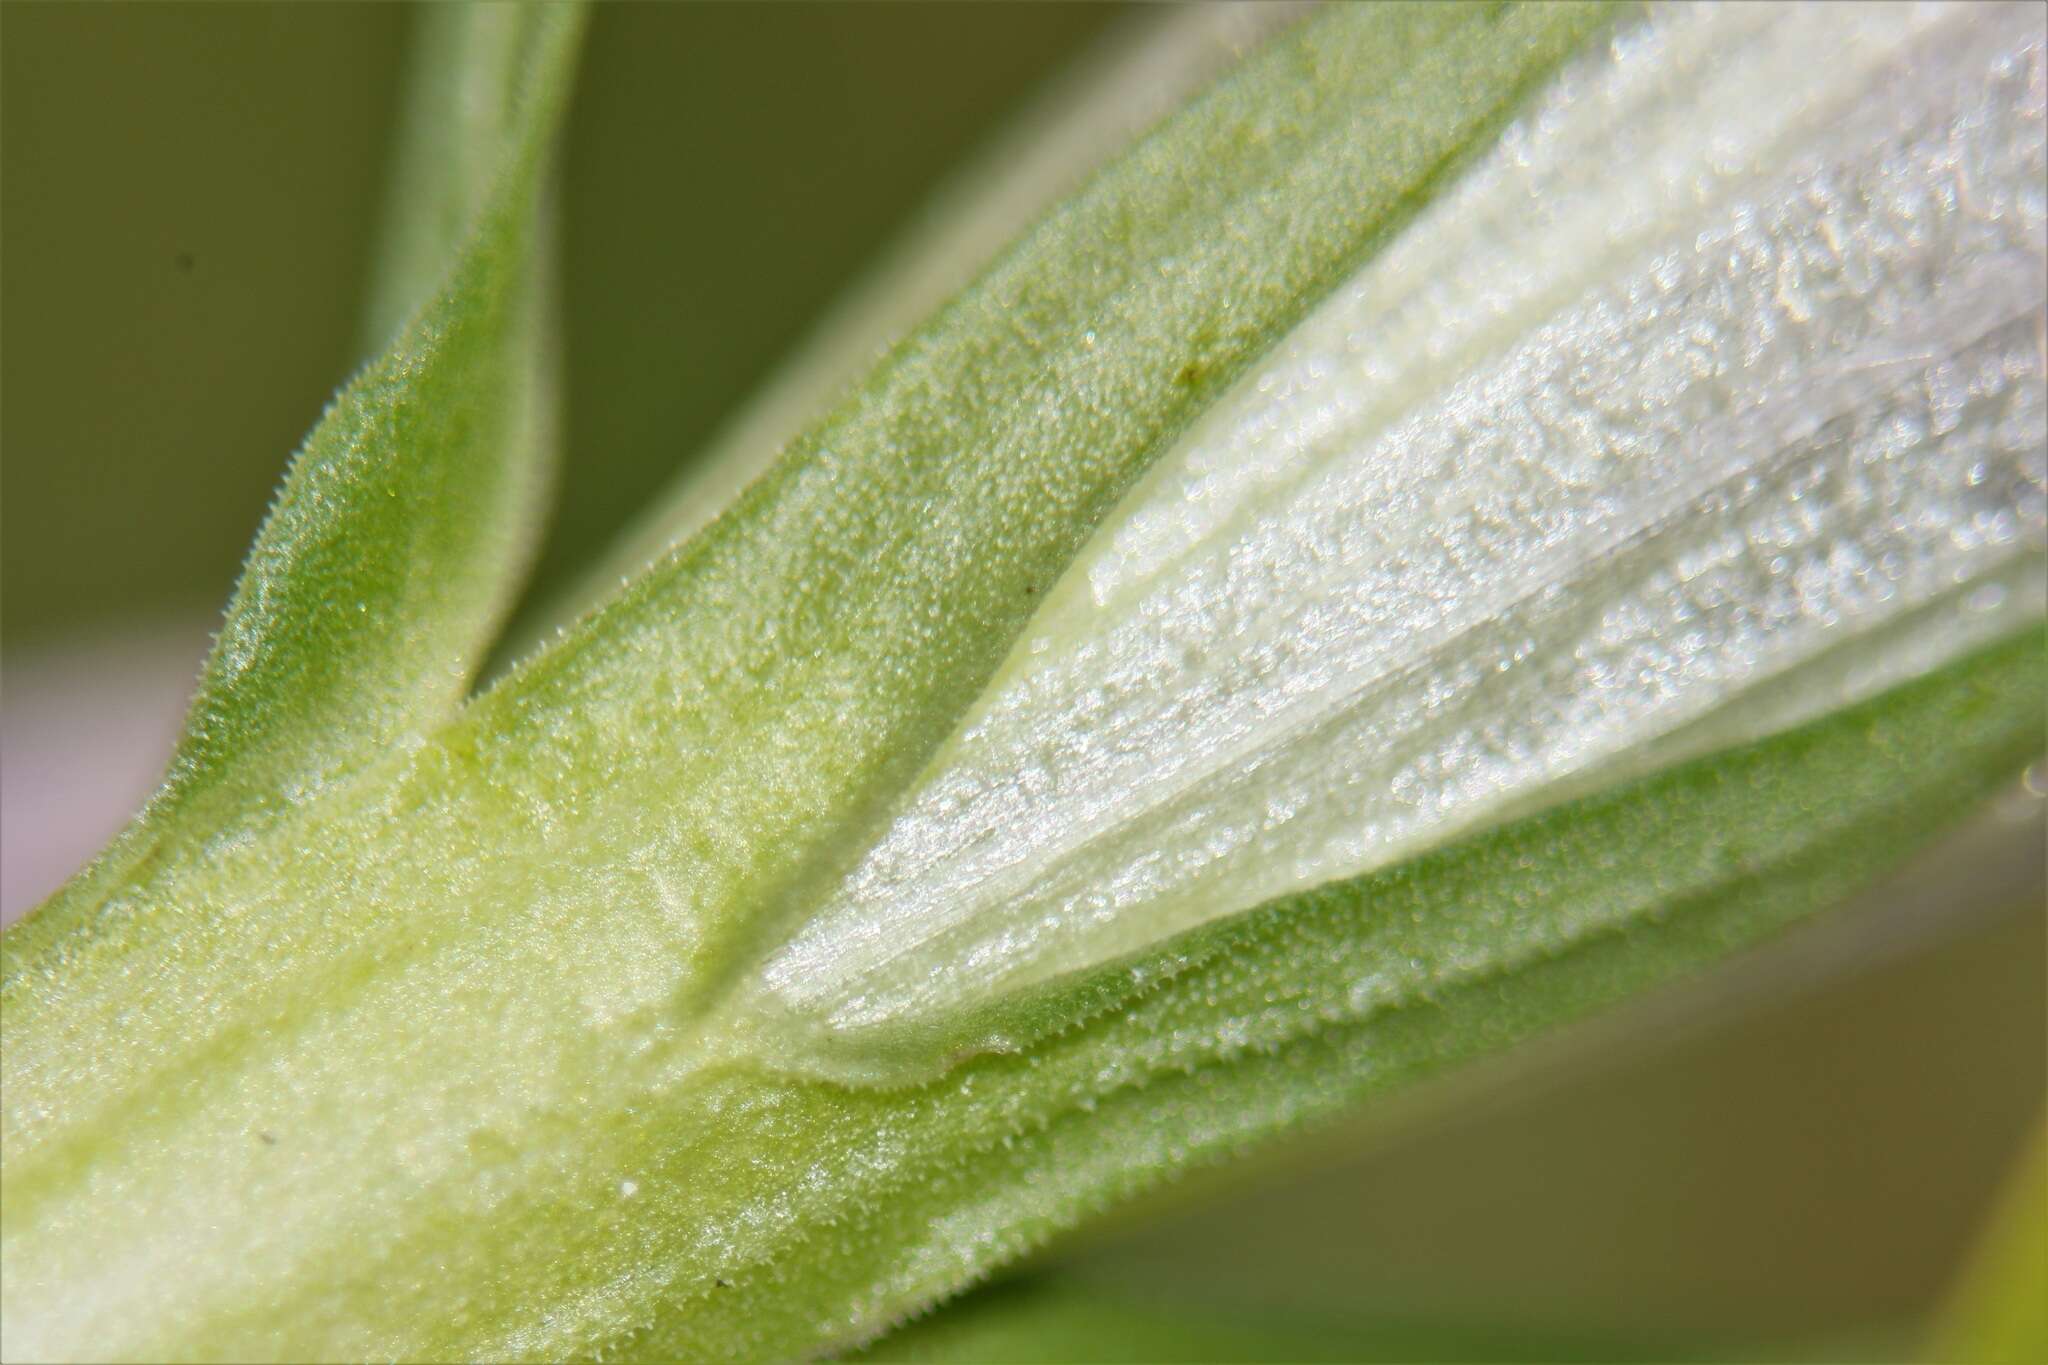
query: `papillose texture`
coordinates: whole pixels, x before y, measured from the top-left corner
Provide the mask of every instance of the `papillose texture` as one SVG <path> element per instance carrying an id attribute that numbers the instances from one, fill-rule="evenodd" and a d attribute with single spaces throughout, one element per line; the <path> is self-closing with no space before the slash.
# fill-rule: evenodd
<path id="1" fill-rule="evenodd" d="M 745 1010 L 794 1015 L 790 1039 L 917 1019 L 1112 960 L 1270 898 L 1386 865 L 1475 828 L 1675 759 L 1768 734 L 1899 682 L 2044 614 L 2044 416 L 2044 13 L 2040 6 L 1673 7 L 1631 25 L 1568 70 L 1487 157 L 1190 430 L 1096 537 L 871 852 L 764 962 Z"/>
<path id="2" fill-rule="evenodd" d="M 1720 958 L 1840 899 L 2038 754 L 2048 443 L 2044 394 L 2044 19 L 2038 7 L 1670 9 L 1644 15 L 1556 5 L 1337 7 L 1261 49 L 1098 173 L 849 390 L 721 515 L 504 680 L 448 713 L 450 670 L 351 646 L 442 628 L 447 553 L 420 558 L 413 532 L 474 497 L 411 504 L 375 480 L 293 479 L 240 599 L 281 665 L 199 713 L 229 744 L 218 801 L 156 808 L 101 866 L 1 940 L 0 1356 L 27 1359 L 800 1359 L 864 1340 L 1121 1199 Z M 460 382 L 521 289 L 538 183 L 524 169 L 438 296 L 308 443 L 382 476 L 476 444 L 460 415 L 520 386 Z M 521 43 L 456 43 L 544 101 L 494 156 L 537 172 L 575 47 L 548 9 Z M 390 717 L 325 760 L 334 696 Z M 365 568 L 406 590 L 386 612 L 346 587 Z M 479 347 L 457 352 L 434 319 L 468 320 Z"/>

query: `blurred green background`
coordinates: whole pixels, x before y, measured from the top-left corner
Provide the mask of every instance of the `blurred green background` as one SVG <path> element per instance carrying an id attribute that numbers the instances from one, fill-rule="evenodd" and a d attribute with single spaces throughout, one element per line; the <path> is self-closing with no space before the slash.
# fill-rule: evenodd
<path id="1" fill-rule="evenodd" d="M 1063 1353 L 1114 1359 L 1122 1325 L 1180 1321 L 1175 1351 L 1229 1358 L 1264 1339 L 1295 1355 L 1352 1355 L 1370 1337 L 1390 1356 L 1898 1355 L 1950 1276 L 2044 1091 L 2044 953 L 2038 848 L 2000 903 L 1885 953 L 1849 953 L 1740 1005 L 1723 1000 L 1681 1027 L 1647 1013 L 1620 1059 L 1561 1072 L 1513 1057 L 1443 1101 L 1304 1146 L 1253 1185 L 1092 1235 L 1025 1281 L 918 1327 L 900 1347 L 955 1359 L 1002 1356 L 1006 1316 L 1065 1325 Z M 192 640 L 221 605 L 287 456 L 359 358 L 358 313 L 410 12 L 390 5 L 8 5 L 0 10 L 0 661 L 8 678 L 69 637 L 157 631 Z M 1103 6 L 603 6 L 592 28 L 563 161 L 567 392 L 564 487 L 536 590 L 560 583 L 643 505 L 939 182 L 1033 87 L 1126 16 Z M 48 800 L 55 783 L 9 761 L 9 818 Z M 8 744 L 46 722 L 9 701 Z M 1946 911 L 1940 878 L 1918 891 L 1921 922 Z M 197 645 L 165 675 L 173 712 Z"/>

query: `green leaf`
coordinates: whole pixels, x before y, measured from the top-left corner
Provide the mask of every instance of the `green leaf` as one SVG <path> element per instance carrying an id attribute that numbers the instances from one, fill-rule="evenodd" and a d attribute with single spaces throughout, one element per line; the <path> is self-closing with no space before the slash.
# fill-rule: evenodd
<path id="1" fill-rule="evenodd" d="M 581 19 L 573 6 L 490 6 L 428 11 L 422 20 L 432 66 L 420 75 L 370 322 L 373 333 L 398 333 L 390 346 L 342 389 L 291 464 L 231 600 L 163 788 L 98 864 L 38 915 L 33 940 L 82 924 L 115 889 L 206 841 L 232 838 L 310 798 L 325 784 L 419 738 L 454 714 L 515 593 L 538 531 L 553 460 L 547 430 L 552 403 L 544 293 L 535 262 L 544 158 L 565 99 Z"/>
<path id="2" fill-rule="evenodd" d="M 1272 44 L 1098 175 L 881 363 L 724 514 L 560 641 L 442 724 L 371 725 L 272 700 L 249 672 L 224 695 L 252 707 L 243 752 L 334 754 L 327 778 L 192 858 L 95 874 L 117 892 L 68 931 L 16 936 L 5 982 L 5 1353 L 41 1357 L 788 1357 L 857 1343 L 1119 1198 L 1712 961 L 1829 904 L 1989 791 L 2043 746 L 2037 385 L 2020 301 L 2037 274 L 2015 28 L 1905 12 L 1652 16 L 1570 62 L 1606 22 L 1594 7 L 1338 7 Z M 2013 212 L 1922 220 L 1944 165 Z M 1640 128 L 1685 197 L 1611 175 Z M 1024 886 L 979 871 L 982 848 L 1049 860 Z M 1074 870 L 1104 898 L 1072 913 L 1033 899 Z M 280 628 L 314 630 L 329 597 L 276 597 Z M 405 581 L 425 559 L 395 543 L 365 562 Z M 1798 86 L 1818 37 L 1855 53 Z M 1326 363 L 1325 327 L 1358 340 L 1359 366 Z M 315 630 L 307 670 L 356 657 Z M 1800 253 L 1837 234 L 1833 266 Z"/>
<path id="3" fill-rule="evenodd" d="M 523 234 L 505 262 L 533 274 L 551 267 L 549 244 L 530 235 L 547 232 L 545 205 L 535 202 L 544 177 L 547 146 L 564 111 L 582 19 L 576 5 L 550 4 L 420 10 L 407 63 L 405 101 L 364 329 L 378 348 L 401 332 L 426 301 L 441 293 L 451 268 L 474 235 L 514 230 Z M 487 211 L 495 218 L 489 227 L 478 221 Z"/>
<path id="4" fill-rule="evenodd" d="M 1139 8 L 1105 42 L 1036 96 L 963 171 L 951 178 L 763 383 L 683 466 L 650 507 L 571 587 L 528 622 L 514 622 L 515 657 L 534 652 L 548 630 L 572 622 L 719 515 L 838 393 L 857 382 L 872 362 L 987 267 L 1023 223 L 1040 217 L 1077 189 L 1116 152 L 1211 82 L 1247 49 L 1304 16 L 1302 5 L 1266 4 Z"/>

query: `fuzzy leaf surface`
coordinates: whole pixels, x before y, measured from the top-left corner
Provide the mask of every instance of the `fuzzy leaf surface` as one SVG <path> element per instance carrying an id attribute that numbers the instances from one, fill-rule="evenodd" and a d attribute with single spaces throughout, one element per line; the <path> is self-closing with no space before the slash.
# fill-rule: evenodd
<path id="1" fill-rule="evenodd" d="M 40 912 L 9 954 L 87 924 L 107 899 L 211 842 L 234 838 L 310 799 L 325 784 L 419 738 L 455 714 L 518 586 L 551 483 L 549 342 L 536 252 L 546 155 L 565 100 L 582 20 L 574 5 L 484 7 L 431 12 L 423 20 L 435 67 L 419 77 L 368 321 L 381 352 L 339 392 L 292 462 L 250 553 L 205 669 L 163 787 L 98 862 Z"/>
<path id="2" fill-rule="evenodd" d="M 1710 42 L 1677 43 L 1661 18 L 1595 46 L 1597 7 L 1340 6 L 1275 41 L 1109 166 L 884 359 L 716 521 L 486 695 L 225 844 L 133 884 L 79 941 L 28 937 L 5 982 L 7 1353 L 50 1357 L 780 1358 L 855 1344 L 1122 1197 L 1735 952 L 1835 900 L 1998 785 L 2043 747 L 2039 420 L 2025 340 L 2041 216 L 2024 180 L 2040 153 L 2023 9 L 1981 26 L 1937 10 L 1776 23 L 1683 10 Z M 1029 851 L 1166 891 L 1069 918 L 979 887 L 920 936 L 848 895 L 967 755 L 1027 795 Z M 1611 179 L 1542 200 L 1531 251 L 1559 271 L 1527 298 L 1457 293 L 1458 268 L 1530 194 L 1513 168 L 1600 167 L 1603 130 L 1650 128 L 1679 179 L 1715 146 L 1685 126 L 1700 84 L 1747 109 L 1754 79 L 1714 80 L 1763 52 L 1766 85 L 1847 31 L 1857 50 L 1825 90 L 1758 106 L 1754 178 L 1709 182 L 1672 215 Z M 1956 162 L 2005 217 L 1918 232 L 1890 181 L 1866 187 L 1864 220 L 1816 222 L 1776 174 L 1895 170 L 1908 189 L 1934 174 L 1922 126 L 1979 112 Z M 1037 665 L 1165 622 L 1167 722 L 1123 733 L 1067 703 L 1128 679 Z M 1759 265 L 1834 232 L 1879 245 L 1785 303 L 1755 289 Z M 1223 762 L 1133 775 L 1004 748 L 1034 734 L 1058 756 L 1162 736 Z M 1329 441 L 1262 446 L 1233 486 L 1215 427 L 1330 410 Z M 1318 365 L 1317 314 L 1350 335 L 1362 297 L 1393 336 L 1368 366 Z M 1608 317 L 1670 238 L 1695 243 L 1666 311 Z M 1648 73 L 1632 121 L 1547 118 L 1619 67 Z M 1869 271 L 1932 352 L 1873 366 Z M 1406 474 L 1497 535 L 1441 538 L 1414 488 L 1380 499 L 1358 471 Z M 1478 618 L 1444 630 L 1383 570 L 1444 550 L 1422 575 Z M 1360 740 L 1390 733 L 1481 762 L 1476 793 L 1449 762 L 1387 766 Z M 1381 838 L 1380 798 L 1409 770 L 1436 774 L 1405 837 Z M 910 901 L 955 874 L 950 844 L 915 841 L 898 887 Z M 930 809 L 968 842 L 1015 833 L 1001 801 Z M 1623 643 L 1663 638 L 1707 613 L 1675 669 L 1636 670 Z M 1422 642 L 1383 673 L 1400 687 L 1310 645 Z M 1745 369 L 1729 358 L 1803 306 L 1812 328 Z M 1474 231 L 1402 237 L 1436 201 L 1478 216 Z M 1359 544 L 1328 540 L 1317 516 L 1392 510 Z M 1702 219 L 1762 201 L 1762 236 L 1702 232 Z M 1484 427 L 1510 435 L 1466 468 L 1437 448 Z M 1233 696 L 1284 722 L 1239 752 Z M 1788 423 L 1789 397 L 1743 388 L 1750 374 L 1810 395 L 1826 413 Z M 1202 703 L 1205 658 L 1261 665 Z M 1350 823 L 1373 837 L 1287 849 L 1271 841 Z M 1278 591 L 1243 545 L 1313 572 Z M 1270 845 L 1238 859 L 1203 857 L 1249 827 Z M 1612 340 L 1623 373 L 1571 383 Z M 1154 861 L 1248 875 L 1173 883 Z M 1147 824 L 1156 785 L 1193 814 Z M 1620 206 L 1636 237 L 1605 238 L 1597 209 Z M 1710 410 L 1708 451 L 1689 440 L 1688 401 Z M 1889 101 L 1883 77 L 1909 63 L 1924 77 Z M 1667 590 L 1704 559 L 1711 594 Z M 1010 731 L 983 722 L 1021 679 Z M 1310 726 L 1282 702 L 1322 689 Z M 1511 734 L 1470 724 L 1497 704 Z"/>

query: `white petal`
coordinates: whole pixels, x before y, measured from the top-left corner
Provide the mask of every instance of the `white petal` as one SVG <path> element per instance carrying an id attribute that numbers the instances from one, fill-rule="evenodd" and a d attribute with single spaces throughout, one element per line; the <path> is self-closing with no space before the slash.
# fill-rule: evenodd
<path id="1" fill-rule="evenodd" d="M 2043 15 L 2039 7 L 1667 8 L 1627 29 L 1560 79 L 1487 157 L 1288 339 L 1165 458 L 1087 550 L 879 842 L 758 974 L 783 1007 L 836 1029 L 900 1022 L 1110 960 L 1276 896 L 1381 867 L 1478 828 L 1685 755 L 1769 733 L 1883 688 L 2044 614 L 2044 421 Z"/>

